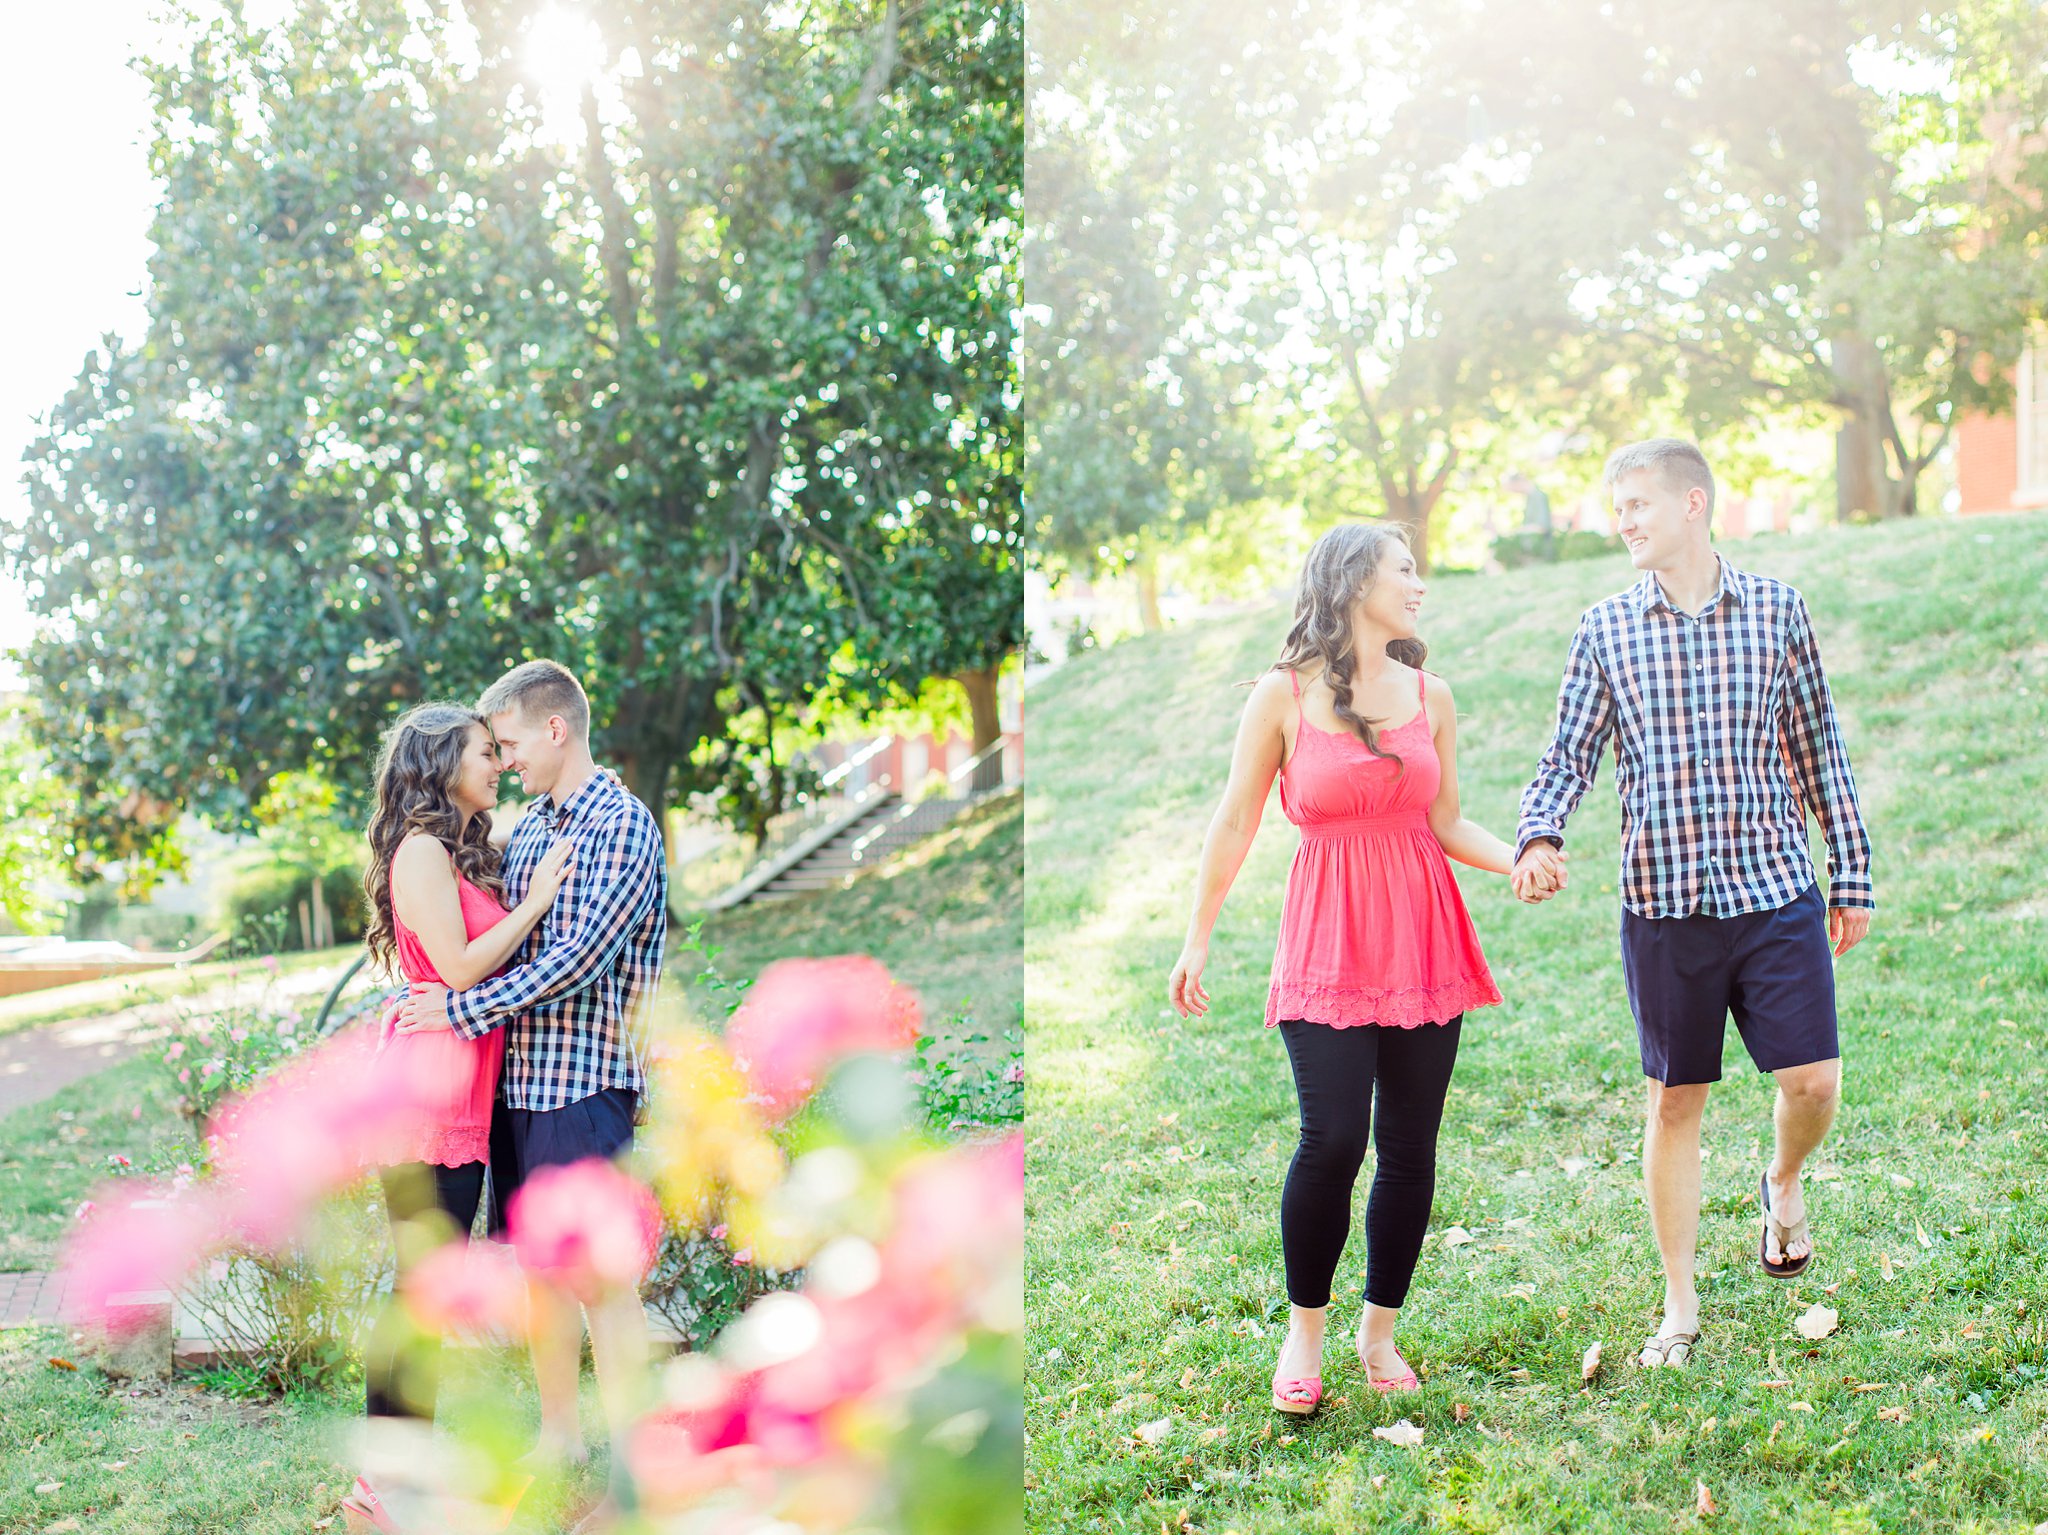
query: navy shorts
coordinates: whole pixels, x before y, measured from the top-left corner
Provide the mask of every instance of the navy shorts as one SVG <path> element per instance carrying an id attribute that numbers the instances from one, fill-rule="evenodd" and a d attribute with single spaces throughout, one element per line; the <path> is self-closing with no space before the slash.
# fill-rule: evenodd
<path id="1" fill-rule="evenodd" d="M 490 1131 L 491 1196 L 487 1230 L 494 1237 L 505 1233 L 506 1210 L 516 1189 L 539 1168 L 569 1164 L 593 1157 L 616 1159 L 632 1150 L 637 1094 L 629 1088 L 610 1087 L 554 1110 L 523 1110 L 496 1103 Z"/>
<path id="2" fill-rule="evenodd" d="M 1725 1022 L 1731 1013 L 1757 1071 L 1765 1073 L 1839 1057 L 1833 964 L 1824 903 L 1817 883 L 1783 907 L 1729 917 L 1702 915 L 1653 919 L 1623 910 L 1621 936 L 1624 977 L 1637 1026 L 1644 1074 L 1670 1087 L 1719 1081 Z"/>

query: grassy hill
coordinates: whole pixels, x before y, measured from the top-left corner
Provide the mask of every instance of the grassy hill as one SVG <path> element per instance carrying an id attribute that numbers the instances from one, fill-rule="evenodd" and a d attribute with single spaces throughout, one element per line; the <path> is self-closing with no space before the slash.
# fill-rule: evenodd
<path id="1" fill-rule="evenodd" d="M 778 903 L 744 906 L 707 920 L 703 939 L 723 948 L 716 966 L 727 978 L 749 977 L 778 958 L 863 953 L 879 958 L 899 979 L 918 989 L 933 1027 L 963 1012 L 991 1035 L 1018 1022 L 1023 1003 L 1022 937 L 1023 809 L 1020 794 L 993 796 L 936 836 L 906 849 L 847 887 Z M 687 980 L 698 957 L 678 952 L 669 963 L 670 975 Z"/>
<path id="2" fill-rule="evenodd" d="M 1026 920 L 1031 1042 L 1031 1526 L 1051 1531 L 1662 1530 L 1693 1525 L 1702 1482 L 1731 1529 L 2023 1530 L 2048 1517 L 2048 1215 L 2044 1215 L 2048 880 L 2048 518 L 2016 515 L 1729 544 L 1736 564 L 1793 581 L 1808 595 L 1875 843 L 1876 919 L 1867 943 L 1838 963 L 1846 1074 L 1843 1112 L 1807 1183 L 1820 1256 L 1803 1280 L 1778 1285 L 1757 1273 L 1755 1184 L 1769 1147 L 1769 1090 L 1733 1039 L 1707 1121 L 1701 1261 L 1705 1335 L 1690 1372 L 1639 1372 L 1627 1362 L 1656 1319 L 1661 1288 L 1639 1185 L 1641 1078 L 1615 941 L 1618 811 L 1608 768 L 1571 824 L 1572 889 L 1540 909 L 1518 906 L 1499 877 L 1457 871 L 1507 1005 L 1469 1018 L 1442 1137 L 1434 1222 L 1401 1329 L 1426 1390 L 1395 1404 L 1367 1392 L 1346 1344 L 1363 1292 L 1362 1209 L 1338 1280 L 1324 1414 L 1304 1428 L 1267 1410 L 1267 1384 L 1285 1319 L 1276 1208 L 1296 1125 L 1284 1051 L 1260 1021 L 1292 833 L 1275 800 L 1211 943 L 1208 1017 L 1182 1023 L 1163 997 L 1244 692 L 1276 652 L 1288 615 L 1276 607 L 1130 642 L 1080 659 L 1034 690 Z M 1460 775 L 1467 815 L 1511 838 L 1518 796 L 1548 735 L 1565 647 L 1579 611 L 1634 578 L 1617 558 L 1434 584 L 1422 633 L 1460 702 Z M 1790 1324 L 1817 1300 L 1840 1311 L 1840 1332 L 1811 1345 Z M 1403 1415 L 1427 1430 L 1420 1450 L 1370 1436 Z M 1597 1339 L 1609 1363 L 1582 1389 L 1579 1361 Z M 1477 1240 L 1446 1252 L 1440 1235 L 1456 1223 Z"/>

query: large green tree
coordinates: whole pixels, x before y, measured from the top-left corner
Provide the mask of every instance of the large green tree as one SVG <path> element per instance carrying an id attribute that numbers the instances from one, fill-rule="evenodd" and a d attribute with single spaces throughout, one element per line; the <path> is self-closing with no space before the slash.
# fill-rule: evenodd
<path id="1" fill-rule="evenodd" d="M 580 669 L 596 706 L 602 747 L 643 800 L 662 807 L 726 760 L 698 749 L 748 709 L 814 710 L 902 694 L 927 676 L 991 670 L 1016 643 L 1015 233 L 1021 169 L 1020 16 L 1012 4 L 843 0 L 784 12 L 737 4 L 608 0 L 573 11 L 595 29 L 594 68 L 564 136 L 530 70 L 534 5 L 482 0 L 465 13 L 386 0 L 324 0 L 264 29 L 229 15 L 193 28 L 189 48 L 152 66 L 161 201 L 146 340 L 93 356 L 30 458 L 31 515 L 8 548 L 52 623 L 29 655 L 54 761 L 82 794 L 81 845 L 120 855 L 183 808 L 242 818 L 277 772 L 318 761 L 359 785 L 375 735 L 399 704 L 434 694 L 468 695 L 521 656 L 552 653 Z M 971 591 L 939 630 L 920 622 L 938 568 Z"/>

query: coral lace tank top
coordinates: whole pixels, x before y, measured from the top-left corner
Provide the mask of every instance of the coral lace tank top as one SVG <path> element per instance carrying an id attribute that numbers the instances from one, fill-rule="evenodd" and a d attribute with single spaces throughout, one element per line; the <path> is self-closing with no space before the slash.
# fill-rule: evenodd
<path id="1" fill-rule="evenodd" d="M 450 1030 L 397 1034 L 398 1003 L 394 1002 L 381 1023 L 379 1051 L 380 1069 L 394 1074 L 394 1086 L 420 1107 L 417 1117 L 388 1149 L 380 1146 L 380 1154 L 392 1162 L 422 1162 L 451 1167 L 488 1159 L 489 1130 L 504 1051 L 503 1030 L 494 1030 L 473 1042 Z M 507 909 L 487 892 L 458 874 L 458 888 L 466 937 L 472 940 L 507 917 Z M 445 984 L 416 936 L 393 913 L 393 928 L 399 968 L 405 981 Z"/>
<path id="2" fill-rule="evenodd" d="M 1374 757 L 1356 735 L 1322 730 L 1300 715 L 1295 751 L 1280 773 L 1281 805 L 1303 838 L 1290 869 L 1266 1012 L 1267 1026 L 1298 1019 L 1342 1028 L 1370 1024 L 1407 1028 L 1448 1021 L 1474 1008 L 1501 1003 L 1448 861 L 1427 820 L 1442 774 L 1426 711 L 1426 683 L 1418 670 L 1419 711 L 1410 721 L 1377 733 L 1379 747 L 1400 761 Z M 1299 712 L 1301 694 L 1299 676 L 1291 676 Z"/>

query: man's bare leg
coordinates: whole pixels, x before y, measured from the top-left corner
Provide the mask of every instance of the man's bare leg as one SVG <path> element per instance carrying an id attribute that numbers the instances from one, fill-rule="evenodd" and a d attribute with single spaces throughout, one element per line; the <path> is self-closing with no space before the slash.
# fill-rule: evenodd
<path id="1" fill-rule="evenodd" d="M 587 1456 L 582 1435 L 578 1397 L 581 1363 L 582 1313 L 574 1299 L 552 1285 L 530 1278 L 528 1282 L 529 1340 L 541 1410 L 541 1424 L 535 1455 L 542 1461 L 582 1460 Z"/>
<path id="2" fill-rule="evenodd" d="M 627 1429 L 648 1404 L 644 1399 L 650 1344 L 645 1312 L 636 1288 L 613 1292 L 588 1308 L 594 1371 L 609 1430 L 616 1444 Z"/>
<path id="3" fill-rule="evenodd" d="M 1777 1088 L 1774 1109 L 1775 1147 L 1768 1173 L 1772 1220 L 1765 1228 L 1766 1255 L 1774 1262 L 1798 1258 L 1812 1251 L 1812 1240 L 1805 1234 L 1781 1245 L 1778 1229 L 1799 1225 L 1806 1217 L 1800 1173 L 1806 1159 L 1816 1150 L 1832 1125 L 1839 1101 L 1841 1061 L 1837 1058 L 1774 1072 Z"/>
<path id="4" fill-rule="evenodd" d="M 1700 1130 L 1709 1090 L 1709 1084 L 1670 1086 L 1649 1081 L 1643 1158 L 1646 1194 L 1665 1281 L 1663 1314 L 1657 1330 L 1659 1336 L 1697 1331 L 1699 1306 L 1694 1270 L 1699 1224 L 1701 1193 Z"/>

